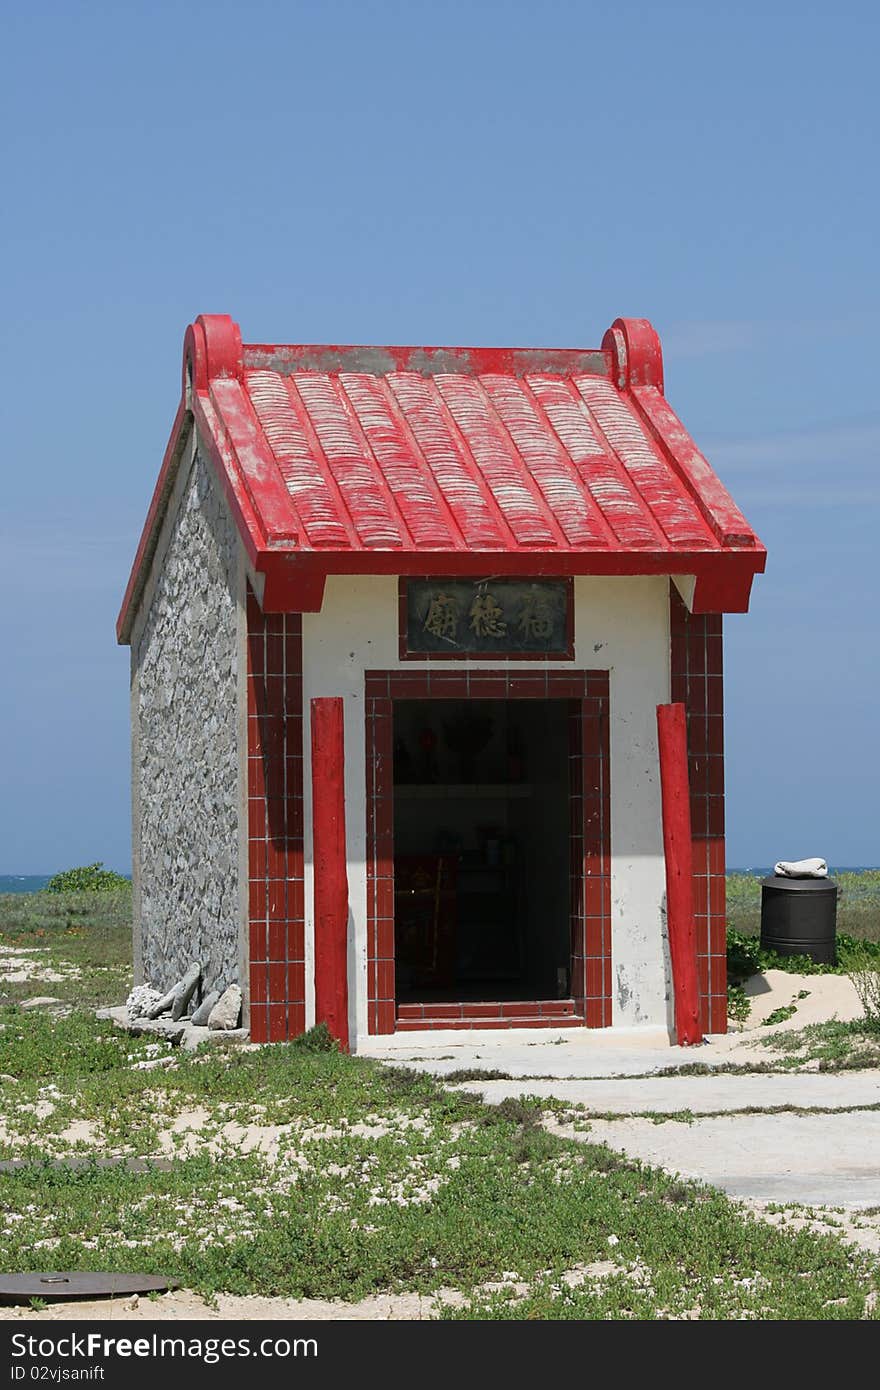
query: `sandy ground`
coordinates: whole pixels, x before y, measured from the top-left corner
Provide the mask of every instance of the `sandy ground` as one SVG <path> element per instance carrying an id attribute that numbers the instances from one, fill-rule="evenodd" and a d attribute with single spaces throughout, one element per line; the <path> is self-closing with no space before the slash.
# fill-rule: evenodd
<path id="1" fill-rule="evenodd" d="M 772 1032 L 794 1031 L 811 1024 L 830 1020 L 849 1021 L 862 1015 L 862 1008 L 851 980 L 845 975 L 803 975 L 773 970 L 751 977 L 744 989 L 751 1002 L 751 1011 L 748 1020 L 726 1036 L 732 1040 L 732 1050 L 737 1050 L 743 1040 L 751 1041 L 757 1033 L 766 1033 L 765 1021 L 772 1011 L 781 1006 L 793 1004 L 797 1012 L 788 1020 L 772 1026 Z M 797 997 L 803 992 L 806 998 Z"/>

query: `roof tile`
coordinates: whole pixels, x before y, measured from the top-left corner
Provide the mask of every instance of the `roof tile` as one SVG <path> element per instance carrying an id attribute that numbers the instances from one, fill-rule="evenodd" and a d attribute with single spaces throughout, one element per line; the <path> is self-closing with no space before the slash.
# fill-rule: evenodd
<path id="1" fill-rule="evenodd" d="M 646 320 L 618 319 L 597 350 L 242 345 L 237 325 L 224 316 L 202 316 L 186 332 L 184 401 L 174 426 L 178 436 L 190 407 L 214 459 L 253 564 L 277 574 L 277 602 L 319 602 L 324 575 L 334 572 L 439 573 L 517 566 L 541 573 L 697 573 L 699 602 L 743 612 L 753 574 L 764 568 L 765 550 L 663 396 L 662 356 L 658 338 Z M 171 440 L 123 603 L 118 630 L 126 634 L 155 544 L 179 451 Z"/>

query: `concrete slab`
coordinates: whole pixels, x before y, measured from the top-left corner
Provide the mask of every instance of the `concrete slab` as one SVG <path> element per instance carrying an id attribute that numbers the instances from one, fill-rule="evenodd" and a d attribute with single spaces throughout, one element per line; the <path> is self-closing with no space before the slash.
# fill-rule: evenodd
<path id="1" fill-rule="evenodd" d="M 880 1074 L 872 1071 L 835 1074 L 724 1074 L 692 1077 L 664 1076 L 634 1079 L 579 1079 L 467 1082 L 454 1087 L 479 1094 L 491 1104 L 510 1096 L 539 1096 L 585 1106 L 595 1113 L 624 1115 L 689 1113 L 706 1115 L 722 1112 L 764 1111 L 783 1107 L 826 1111 L 880 1106 Z"/>
<path id="2" fill-rule="evenodd" d="M 726 1068 L 732 1063 L 750 1065 L 772 1063 L 773 1055 L 762 1049 L 738 1049 L 710 1043 L 689 1048 L 670 1045 L 668 1039 L 646 1038 L 596 1040 L 593 1030 L 569 1030 L 577 1035 L 536 1043 L 526 1032 L 507 1033 L 504 1042 L 499 1044 L 497 1034 L 488 1034 L 463 1043 L 460 1035 L 443 1035 L 430 1046 L 411 1047 L 389 1046 L 372 1039 L 358 1046 L 355 1055 L 373 1057 L 392 1064 L 430 1073 L 440 1077 L 462 1070 L 498 1071 L 512 1077 L 582 1078 L 633 1077 L 659 1075 L 686 1067 Z"/>
<path id="3" fill-rule="evenodd" d="M 476 1092 L 494 1104 L 508 1096 L 536 1095 L 586 1106 L 596 1114 L 617 1114 L 619 1119 L 589 1119 L 588 1131 L 550 1119 L 548 1128 L 583 1142 L 603 1143 L 626 1155 L 724 1190 L 730 1196 L 760 1202 L 862 1210 L 880 1207 L 880 1109 L 868 1108 L 880 1105 L 880 1074 L 874 1071 L 830 1074 L 725 1074 L 702 1076 L 651 1076 L 643 1079 L 615 1078 L 468 1082 L 454 1088 Z M 688 1110 L 695 1120 L 671 1119 L 658 1123 L 637 1113 L 674 1116 Z"/>
<path id="4" fill-rule="evenodd" d="M 472 1030 L 437 1030 L 402 1033 L 362 1039 L 356 1053 L 442 1075 L 461 1069 L 499 1070 L 509 1075 L 586 1078 L 659 1074 L 697 1063 L 708 1068 L 772 1062 L 774 1054 L 760 1047 L 762 1037 L 789 1033 L 812 1023 L 857 1018 L 862 1009 L 851 981 L 845 976 L 827 975 L 805 976 L 774 970 L 752 977 L 745 987 L 753 1002 L 749 1021 L 726 1034 L 709 1035 L 701 1044 L 686 1049 L 675 1045 L 665 1027 Z M 767 1020 L 779 1009 L 793 1012 L 781 1022 L 768 1025 Z"/>
<path id="5" fill-rule="evenodd" d="M 597 1077 L 623 1075 L 633 1076 L 673 1069 L 696 1061 L 710 1063 L 716 1051 L 708 1046 L 685 1048 L 671 1045 L 666 1029 L 566 1029 L 554 1030 L 506 1029 L 502 1031 L 474 1030 L 436 1030 L 423 1034 L 408 1033 L 364 1039 L 357 1045 L 356 1053 L 441 1076 L 463 1069 L 497 1070 L 514 1077 Z M 715 1064 L 731 1060 L 726 1051 L 722 1051 Z"/>
<path id="6" fill-rule="evenodd" d="M 626 1155 L 716 1187 L 737 1198 L 859 1210 L 880 1206 L 880 1111 L 803 1115 L 731 1115 L 696 1120 L 692 1123 L 671 1121 L 658 1125 L 642 1118 L 591 1122 L 589 1133 L 575 1136 L 587 1142 L 601 1142 Z"/>

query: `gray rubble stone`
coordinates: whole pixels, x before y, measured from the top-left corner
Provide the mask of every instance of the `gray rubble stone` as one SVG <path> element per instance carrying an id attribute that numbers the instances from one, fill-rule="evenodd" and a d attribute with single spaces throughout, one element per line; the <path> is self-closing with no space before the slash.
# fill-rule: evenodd
<path id="1" fill-rule="evenodd" d="M 206 1041 L 222 1043 L 232 1042 L 249 1043 L 249 1031 L 245 1028 L 211 1029 L 206 1026 L 193 1026 L 190 1018 L 174 1023 L 168 1018 L 149 1020 L 144 1017 L 130 1020 L 125 1006 L 114 1006 L 97 1010 L 96 1017 L 111 1021 L 118 1027 L 133 1036 L 148 1036 L 164 1040 L 176 1046 L 180 1045 L 187 1050 L 193 1050 Z M 172 1059 L 166 1058 L 157 1059 L 165 1065 Z"/>
<path id="2" fill-rule="evenodd" d="M 218 1002 L 212 1010 L 208 1020 L 208 1026 L 212 1029 L 232 1030 L 238 1027 L 242 1003 L 242 991 L 238 985 L 231 985 L 226 989 Z"/>
<path id="3" fill-rule="evenodd" d="M 248 1029 L 240 1027 L 235 1029 L 225 1030 L 205 1030 L 208 1040 L 219 1043 L 237 1042 L 250 1044 L 250 1034 Z M 194 1035 L 197 1030 L 193 1030 Z"/>
<path id="4" fill-rule="evenodd" d="M 63 1001 L 55 997 L 43 996 L 34 996 L 20 1002 L 20 1008 L 27 1010 L 43 1007 L 50 1007 L 62 1005 Z"/>
<path id="5" fill-rule="evenodd" d="M 173 1023 L 167 1019 L 148 1020 L 144 1019 L 138 1019 L 128 1026 L 128 1031 L 134 1035 L 147 1035 L 159 1037 L 174 1045 L 180 1045 L 187 1027 L 183 1022 Z"/>

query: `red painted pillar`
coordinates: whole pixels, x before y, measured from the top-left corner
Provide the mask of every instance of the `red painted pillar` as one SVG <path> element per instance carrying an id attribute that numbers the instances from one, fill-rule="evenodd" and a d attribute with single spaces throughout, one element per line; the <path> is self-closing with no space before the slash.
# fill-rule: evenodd
<path id="1" fill-rule="evenodd" d="M 693 902 L 692 871 L 692 847 L 685 705 L 676 703 L 657 706 L 658 734 L 667 897 L 667 923 L 673 979 L 675 1028 L 678 1043 L 688 1045 L 702 1040 Z"/>
<path id="2" fill-rule="evenodd" d="M 348 893 L 345 827 L 343 702 L 341 698 L 311 699 L 312 814 L 313 834 L 316 1023 L 325 1022 L 331 1034 L 347 1052 L 349 1046 L 347 960 Z"/>

